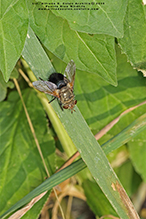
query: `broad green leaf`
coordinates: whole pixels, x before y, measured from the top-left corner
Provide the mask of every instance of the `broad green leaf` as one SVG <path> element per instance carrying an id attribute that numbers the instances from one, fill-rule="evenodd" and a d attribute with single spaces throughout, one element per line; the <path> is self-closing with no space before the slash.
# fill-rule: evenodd
<path id="1" fill-rule="evenodd" d="M 145 182 L 146 182 L 146 164 L 145 160 L 146 156 L 146 149 L 145 136 L 146 136 L 145 132 L 143 132 L 141 133 L 131 141 L 128 144 L 130 153 L 130 157 L 132 161 L 133 165 L 135 168 L 135 169 L 140 175 Z"/>
<path id="2" fill-rule="evenodd" d="M 4 76 L 5 81 L 9 81 L 8 80 L 13 69 L 22 52 L 26 37 L 27 33 L 28 25 L 28 15 L 27 11 L 26 0 L 18 0 L 20 1 L 15 0 L 11 1 L 1 1 L 1 5 L 0 34 L 0 69 L 2 72 Z"/>
<path id="3" fill-rule="evenodd" d="M 117 65 L 118 85 L 117 87 L 113 87 L 96 75 L 92 75 L 85 72 L 77 71 L 77 76 L 75 82 L 75 89 L 74 89 L 76 96 L 77 101 L 78 99 L 78 106 L 81 112 L 86 120 L 92 131 L 95 134 L 102 129 L 106 125 L 118 116 L 125 110 L 142 102 L 145 100 L 146 96 L 145 94 L 146 78 L 143 78 L 142 74 L 137 72 L 136 70 L 132 69 L 131 65 L 127 61 L 125 55 L 121 54 L 121 51 L 117 47 Z M 109 131 L 110 137 L 113 136 L 122 130 L 134 120 L 144 113 L 145 113 L 145 105 L 133 111 L 122 117 L 118 124 Z M 103 140 L 106 141 L 109 137 Z"/>
<path id="4" fill-rule="evenodd" d="M 134 208 L 130 202 L 131 208 L 126 208 L 130 205 L 127 202 L 126 206 L 124 201 L 129 200 L 120 183 L 118 179 L 110 166 L 108 161 L 100 146 L 95 139 L 86 123 L 77 107 L 78 106 L 74 107 L 76 112 L 72 113 L 68 110 L 62 111 L 56 100 L 50 105 L 52 105 L 61 121 L 67 132 L 80 153 L 83 159 L 86 163 L 91 173 L 96 181 L 108 198 L 112 205 L 115 209 L 120 217 L 125 218 L 130 218 L 131 213 L 134 218 L 139 218 L 137 214 L 134 210 Z M 36 76 L 39 77 L 37 70 L 35 70 L 35 63 L 38 59 L 35 57 L 29 57 L 25 56 L 26 61 L 32 65 Z M 45 98 L 41 97 L 41 101 L 47 113 L 49 111 L 48 102 Z M 29 40 L 33 40 L 38 41 L 33 37 L 33 32 L 29 31 Z M 125 200 L 122 199 L 123 196 L 120 196 L 120 191 L 122 190 L 124 194 Z M 23 53 L 27 53 L 27 42 L 23 52 Z M 46 61 L 46 67 L 47 65 L 49 70 L 49 58 L 47 63 Z M 34 42 L 28 45 L 32 46 Z M 40 54 L 42 49 L 40 45 Z"/>
<path id="5" fill-rule="evenodd" d="M 58 15 L 67 20 L 71 28 L 72 29 L 77 31 L 82 32 L 93 34 L 103 34 L 110 35 L 116 37 L 122 37 L 123 35 L 123 22 L 126 10 L 127 2 L 128 1 L 123 0 L 119 0 L 118 2 L 115 0 L 112 1 L 106 0 L 99 2 L 100 1 L 89 2 L 85 0 L 82 1 L 82 2 L 78 0 L 74 2 L 75 1 L 59 1 L 59 5 L 57 0 L 54 1 L 46 0 L 40 2 L 44 2 L 44 4 L 41 4 L 37 6 L 40 8 L 44 8 L 48 9 L 50 8 L 54 14 Z M 53 2 L 53 9 L 52 5 L 48 4 L 46 4 L 51 2 Z M 61 10 L 52 10 L 56 7 Z M 83 10 L 80 9 L 85 9 Z"/>
<path id="6" fill-rule="evenodd" d="M 110 122 L 118 116 L 125 110 L 142 102 L 145 100 L 145 94 L 146 78 L 144 78 L 140 72 L 138 72 L 131 67 L 130 63 L 128 63 L 125 55 L 121 53 L 120 49 L 116 45 L 117 57 L 117 65 L 118 85 L 117 87 L 113 87 L 96 75 L 92 75 L 86 72 L 82 72 L 77 69 L 76 74 L 74 92 L 77 100 L 77 104 L 86 121 L 90 127 L 93 133 L 95 134 L 108 124 Z M 135 110 L 123 116 L 117 124 L 100 140 L 101 144 L 102 144 L 121 131 L 133 121 L 145 112 L 145 104 Z M 53 64 L 57 72 L 63 72 L 60 60 L 52 55 L 51 53 L 48 53 L 49 57 L 53 60 Z"/>
<path id="7" fill-rule="evenodd" d="M 107 199 L 97 184 L 97 183 L 94 182 L 89 180 L 85 180 L 83 183 L 83 187 L 87 200 L 87 202 L 93 212 L 100 217 L 104 215 L 109 215 L 117 216 L 117 214 L 116 213 Z"/>
<path id="8" fill-rule="evenodd" d="M 130 197 L 135 193 L 142 180 L 141 179 L 141 178 L 135 171 L 130 160 L 127 160 L 127 161 L 120 166 L 121 167 L 114 168 L 114 169 L 126 191 Z"/>
<path id="9" fill-rule="evenodd" d="M 24 59 L 27 57 L 31 58 L 32 56 L 37 57 L 37 61 L 35 63 L 35 67 L 30 61 L 29 65 L 32 71 L 36 70 L 38 74 L 38 80 L 40 76 L 42 78 L 45 80 L 48 80 L 48 76 L 53 72 L 55 72 L 55 70 L 51 64 L 50 60 L 48 63 L 48 65 L 46 65 L 46 61 L 48 58 L 44 50 L 42 49 L 40 53 L 40 47 L 41 47 L 39 43 L 33 44 L 33 49 L 30 47 L 31 43 L 35 41 L 36 37 L 34 34 L 30 34 L 34 32 L 32 31 L 30 27 L 27 35 L 28 37 L 25 43 L 24 50 L 22 51 L 22 55 Z M 25 47 L 27 47 L 28 48 L 26 52 Z M 35 81 L 35 78 L 34 79 Z"/>
<path id="10" fill-rule="evenodd" d="M 30 201 L 35 197 L 46 191 L 51 189 L 62 182 L 69 178 L 80 171 L 86 167 L 85 163 L 81 160 L 83 159 L 79 159 L 79 160 L 73 163 L 64 169 L 56 173 L 47 179 L 40 185 L 34 189 L 34 190 L 29 193 L 23 198 L 19 201 L 6 212 L 2 215 L 0 215 L 0 218 L 5 218 L 7 215 L 21 207 Z"/>
<path id="11" fill-rule="evenodd" d="M 18 95 L 16 92 L 11 92 L 7 101 L 0 103 L 0 115 L 1 113 L 0 122 L 0 137 L 1 141 L 0 150 L 0 194 L 1 200 L 0 211 L 1 213 L 7 210 L 11 206 L 23 197 L 42 182 L 47 175 L 46 173 L 38 151 L 24 111 L 22 104 Z M 53 139 L 49 134 L 48 129 L 46 123 L 46 119 L 41 105 L 33 90 L 28 89 L 23 92 L 24 93 L 23 97 L 30 117 L 36 133 L 37 138 L 38 138 L 43 155 L 50 174 L 51 175 L 54 171 L 54 151 L 55 151 Z"/>
<path id="12" fill-rule="evenodd" d="M 135 68 L 145 70 L 146 68 L 146 19 L 144 11 L 144 7 L 141 0 L 129 0 L 126 14 L 124 24 L 124 37 L 121 39 L 119 39 L 119 43 L 124 53 L 127 55 L 128 59 L 130 62 Z"/>
<path id="13" fill-rule="evenodd" d="M 45 191 L 50 189 L 75 174 L 82 170 L 87 166 L 85 164 L 81 159 L 67 167 L 60 172 L 56 173 L 32 191 L 22 199 L 19 201 L 6 212 L 5 212 L 3 216 L 8 214 L 19 208 L 28 202 L 33 198 Z M 137 130 L 139 130 L 139 128 L 143 126 L 143 117 L 140 118 L 131 124 L 124 130 L 122 131 L 125 133 L 118 133 L 120 134 L 116 136 L 115 135 L 115 139 L 114 138 L 110 140 L 110 141 L 103 145 L 103 151 L 107 154 L 112 151 L 112 148 L 115 148 L 113 149 L 120 147 L 123 143 L 124 140 L 123 139 L 124 134 L 126 135 L 128 133 L 132 132 L 134 137 L 136 134 L 136 132 L 133 132 L 133 128 L 135 127 L 135 122 L 137 125 Z M 128 139 L 126 137 L 125 141 L 125 143 L 128 142 L 129 141 L 129 137 Z M 108 148 L 108 145 L 112 146 Z M 116 143 L 116 148 L 115 146 Z"/>
<path id="14" fill-rule="evenodd" d="M 112 84 L 116 85 L 116 63 L 114 43 L 114 37 L 109 36 L 105 35 L 91 35 L 71 30 L 66 20 L 56 16 L 50 11 L 39 11 L 38 13 L 38 8 L 30 3 L 29 7 L 30 14 L 30 18 L 31 26 L 33 30 L 37 35 L 41 41 L 46 47 L 49 50 L 60 59 L 61 59 L 67 64 L 72 58 L 76 64 L 77 69 L 91 73 L 91 76 L 98 74 L 107 81 Z"/>

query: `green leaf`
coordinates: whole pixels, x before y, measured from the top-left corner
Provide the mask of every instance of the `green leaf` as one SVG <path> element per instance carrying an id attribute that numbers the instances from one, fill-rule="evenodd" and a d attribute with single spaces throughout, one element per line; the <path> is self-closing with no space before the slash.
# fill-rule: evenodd
<path id="1" fill-rule="evenodd" d="M 32 71 L 36 70 L 38 74 L 38 80 L 40 76 L 42 78 L 45 80 L 48 80 L 48 75 L 49 75 L 53 72 L 55 72 L 55 70 L 52 65 L 49 59 L 47 66 L 46 63 L 48 59 L 48 58 L 45 52 L 42 48 L 39 43 L 35 42 L 36 41 L 36 37 L 33 31 L 29 28 L 27 36 L 29 36 L 28 37 L 25 43 L 24 48 L 22 52 L 22 55 L 24 59 L 28 59 L 34 56 L 38 58 L 35 61 L 35 65 L 32 65 L 31 61 L 30 63 L 29 61 L 29 65 Z M 33 49 L 30 47 L 32 44 L 33 42 Z M 25 48 L 26 47 L 29 49 L 25 50 Z M 40 51 L 41 49 L 41 53 Z M 35 81 L 35 78 L 34 79 Z"/>
<path id="2" fill-rule="evenodd" d="M 15 67 L 11 73 L 10 78 L 11 79 L 16 78 L 16 80 L 19 76 L 19 74 L 16 68 Z"/>
<path id="3" fill-rule="evenodd" d="M 77 69 L 78 69 L 92 73 L 91 76 L 95 74 L 99 75 L 111 84 L 116 85 L 116 61 L 114 43 L 114 37 L 109 36 L 105 35 L 91 35 L 71 30 L 66 20 L 65 20 L 60 17 L 55 16 L 52 12 L 44 11 L 38 11 L 38 7 L 30 5 L 29 9 L 31 14 L 30 17 L 31 26 L 33 30 L 37 35 L 43 44 L 55 55 L 59 58 L 63 60 L 67 64 L 72 58 L 76 64 Z M 107 62 L 104 60 L 110 60 Z"/>
<path id="4" fill-rule="evenodd" d="M 7 92 L 7 88 L 9 88 L 13 89 L 14 87 L 14 83 L 11 81 L 9 81 L 6 83 L 3 77 L 1 71 L 0 74 L 0 102 L 4 100 L 6 97 Z M 17 78 L 18 77 L 18 73 L 15 68 L 14 70 L 13 68 L 12 74 L 11 72 L 10 78 Z"/>
<path id="5" fill-rule="evenodd" d="M 6 97 L 8 83 L 5 82 L 3 78 L 1 71 L 0 73 L 0 102 L 4 100 Z"/>
<path id="6" fill-rule="evenodd" d="M 107 154 L 121 146 L 125 144 L 131 140 L 137 135 L 142 132 L 142 133 L 146 133 L 144 132 L 143 132 L 146 128 L 146 114 L 144 114 L 130 124 L 124 129 L 119 133 L 112 138 L 108 141 L 103 144 L 102 143 L 102 148 L 106 154 Z"/>
<path id="7" fill-rule="evenodd" d="M 60 172 L 56 173 L 48 179 L 43 183 L 36 188 L 22 199 L 19 201 L 6 212 L 4 214 L 2 218 L 6 215 L 10 213 L 19 208 L 28 202 L 33 198 L 45 191 L 50 189 L 75 174 L 82 170 L 87 166 L 85 164 L 81 159 L 64 169 Z M 133 128 L 135 127 L 135 124 L 137 124 L 137 129 L 138 129 L 143 126 L 143 117 L 142 117 L 137 120 L 139 121 L 134 122 L 127 127 L 122 133 L 119 133 L 119 135 L 115 136 L 115 139 L 114 138 L 110 140 L 110 141 L 103 145 L 103 151 L 107 154 L 112 151 L 113 147 L 114 149 L 120 147 L 123 143 L 123 136 L 131 132 L 133 133 L 133 136 L 135 136 L 137 131 L 133 132 Z M 126 142 L 126 138 L 125 141 L 125 143 L 129 141 L 129 137 Z M 97 186 L 97 188 L 97 193 L 99 190 Z M 108 145 L 112 146 L 108 148 Z M 103 200 L 106 202 L 107 202 L 107 200 Z M 94 209 L 94 206 L 90 206 L 93 207 Z M 116 144 L 116 148 L 115 146 Z"/>
<path id="8" fill-rule="evenodd" d="M 130 197 L 136 192 L 138 187 L 142 181 L 140 176 L 136 173 L 132 164 L 130 160 L 127 160 L 126 162 L 121 165 L 121 166 L 114 169 L 119 178 L 127 193 Z"/>
<path id="9" fill-rule="evenodd" d="M 130 154 L 130 157 L 134 167 L 135 167 L 135 169 L 140 175 L 145 182 L 146 182 L 146 164 L 145 160 L 146 154 L 145 137 L 145 132 L 143 132 L 138 135 L 138 136 L 128 143 Z"/>
<path id="10" fill-rule="evenodd" d="M 95 134 L 108 124 L 110 122 L 118 116 L 125 110 L 142 102 L 145 100 L 145 93 L 146 79 L 139 73 L 131 67 L 130 63 L 128 63 L 125 55 L 123 55 L 118 47 L 116 47 L 117 55 L 117 65 L 118 85 L 117 87 L 113 87 L 96 75 L 92 75 L 85 72 L 77 71 L 77 76 L 75 82 L 75 89 L 74 89 L 78 103 L 78 106 L 86 121 L 90 127 L 93 133 Z M 145 105 L 138 108 L 138 109 L 128 113 L 127 115 L 123 116 L 121 120 L 108 132 L 109 136 L 105 137 L 101 142 L 102 143 L 106 141 L 121 131 L 133 121 L 145 112 Z"/>
<path id="11" fill-rule="evenodd" d="M 98 184 L 106 195 L 110 202 L 117 212 L 119 216 L 125 218 L 125 219 L 131 217 L 126 215 L 128 210 L 133 216 L 139 218 L 136 212 L 132 210 L 133 206 L 132 205 L 132 209 L 127 208 L 128 204 L 125 206 L 125 199 L 130 202 L 121 185 L 118 179 L 110 166 L 108 161 L 100 146 L 95 139 L 89 128 L 86 123 L 78 109 L 76 105 L 75 110 L 73 114 L 68 110 L 62 111 L 56 100 L 50 105 L 52 105 L 66 130 L 75 145 L 80 153 L 83 159 L 86 163 L 91 173 Z M 29 57 L 25 56 L 26 61 L 33 66 L 34 72 L 37 77 L 39 77 L 37 70 L 35 70 L 35 63 L 38 59 L 35 57 Z M 45 98 L 41 98 L 41 102 L 42 102 L 46 112 L 49 112 L 48 102 Z M 29 31 L 29 40 L 34 40 L 38 44 L 36 40 L 32 31 Z M 120 195 L 121 189 L 123 192 L 125 198 L 124 201 Z M 27 42 L 26 44 L 23 53 L 27 54 Z M 49 69 L 49 58 L 48 61 L 46 59 L 46 65 Z M 29 44 L 30 46 L 34 44 L 34 42 L 31 43 L 33 44 Z M 40 54 L 42 50 L 40 46 Z M 44 75 L 46 74 L 44 71 Z"/>
<path id="12" fill-rule="evenodd" d="M 43 207 L 46 202 L 48 198 L 48 195 L 49 197 L 51 191 L 48 192 L 36 203 L 32 206 L 31 210 L 27 211 L 27 213 L 22 217 L 20 218 L 25 219 L 36 218 L 40 218 L 39 217 L 41 213 L 42 207 L 42 205 Z"/>
<path id="13" fill-rule="evenodd" d="M 23 198 L 19 201 L 7 211 L 2 215 L 1 214 L 0 218 L 4 218 L 9 214 L 27 203 L 32 199 L 42 193 L 53 188 L 54 187 L 72 176 L 80 171 L 86 167 L 85 163 L 81 160 L 83 159 L 79 159 L 79 160 L 73 163 L 64 169 L 56 173 L 43 182 L 40 186 L 36 187 L 34 190 L 29 193 Z"/>
<path id="14" fill-rule="evenodd" d="M 124 53 L 127 55 L 128 59 L 135 68 L 140 69 L 146 69 L 146 24 L 146 20 L 144 11 L 144 7 L 141 1 L 139 0 L 129 0 L 125 19 L 124 24 L 124 37 L 121 39 L 119 39 L 119 43 Z"/>
<path id="15" fill-rule="evenodd" d="M 85 180 L 83 183 L 83 187 L 87 200 L 87 202 L 93 212 L 100 217 L 104 215 L 112 215 L 117 216 L 117 214 L 116 213 L 107 199 L 97 184 L 98 183 L 93 182 L 89 180 Z M 94 197 L 93 195 L 94 193 Z"/>
<path id="16" fill-rule="evenodd" d="M 122 37 L 123 35 L 123 22 L 126 10 L 127 2 L 128 1 L 123 0 L 119 0 L 118 2 L 115 0 L 111 1 L 105 0 L 100 2 L 96 0 L 96 1 L 92 2 L 88 2 L 84 0 L 81 2 L 78 0 L 76 2 L 72 1 L 59 1 L 59 5 L 57 0 L 53 1 L 48 0 L 46 1 L 40 1 L 45 3 L 43 4 L 45 5 L 40 5 L 37 7 L 42 8 L 51 8 L 49 4 L 45 4 L 48 2 L 48 3 L 53 2 L 53 7 L 58 6 L 58 9 L 62 9 L 60 10 L 52 10 L 53 13 L 67 20 L 71 29 L 81 32 L 83 32 L 93 34 L 103 34 L 110 35 L 116 37 Z M 88 9 L 89 7 L 89 10 L 81 10 L 81 8 Z M 65 9 L 67 10 L 62 10 Z"/>
<path id="17" fill-rule="evenodd" d="M 38 40 L 36 40 L 36 37 L 30 27 L 28 34 L 28 39 L 25 44 L 24 51 L 23 49 L 22 55 L 29 63 L 31 69 L 38 72 L 37 77 L 38 78 L 40 77 L 44 79 L 48 80 L 48 76 L 53 72 L 55 72 L 55 70 L 52 65 L 45 52 L 40 44 Z M 59 119 L 57 121 L 56 117 L 56 113 L 55 115 L 53 108 L 52 110 L 50 106 L 50 114 L 48 115 L 50 118 L 51 123 L 55 126 L 55 132 L 59 135 L 59 139 L 65 151 L 68 156 L 72 156 L 76 151 L 76 149 L 74 145 L 69 137 Z M 34 59 L 34 63 L 28 61 L 32 59 L 32 57 L 36 57 L 36 54 L 39 54 L 39 59 Z M 36 80 L 36 79 L 31 73 L 31 79 L 32 81 Z M 49 94 L 48 96 L 50 101 L 52 98 Z M 49 105 L 47 101 L 47 103 L 47 108 Z M 28 68 L 28 66 L 25 67 Z M 43 94 L 42 97 L 44 97 Z M 33 46 L 33 50 L 32 48 Z M 43 65 L 43 69 L 42 67 Z"/>
<path id="18" fill-rule="evenodd" d="M 22 52 L 26 37 L 27 33 L 28 25 L 28 12 L 26 4 L 26 0 L 22 0 L 16 1 L 18 0 L 16 0 L 10 1 L 2 1 L 1 4 L 1 10 L 0 31 L 0 52 L 1 50 L 0 57 L 0 68 L 4 76 L 5 81 L 9 81 L 8 80 L 13 69 Z"/>
<path id="19" fill-rule="evenodd" d="M 7 210 L 11 206 L 24 196 L 35 187 L 45 180 L 44 179 L 47 175 L 44 168 L 31 131 L 27 121 L 26 116 L 19 97 L 16 92 L 11 92 L 7 101 L 0 103 L 0 128 L 1 126 L 0 135 L 1 142 L 0 153 L 0 194 L 1 200 L 0 211 L 1 213 Z M 24 101 L 36 133 L 37 138 L 38 138 L 43 155 L 50 174 L 54 173 L 54 161 L 55 163 L 54 154 L 55 150 L 54 146 L 54 142 L 52 138 L 49 134 L 48 129 L 46 125 L 46 119 L 41 105 L 33 90 L 28 89 L 23 92 Z"/>

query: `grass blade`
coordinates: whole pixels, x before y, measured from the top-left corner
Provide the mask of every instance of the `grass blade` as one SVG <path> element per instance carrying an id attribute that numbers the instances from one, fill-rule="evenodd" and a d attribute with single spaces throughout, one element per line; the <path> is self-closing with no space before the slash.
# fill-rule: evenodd
<path id="1" fill-rule="evenodd" d="M 75 107 L 76 113 L 71 114 L 69 110 L 65 110 L 63 111 L 59 108 L 58 103 L 54 101 L 52 105 L 61 121 L 64 127 L 75 145 L 89 169 L 94 178 L 120 217 L 125 219 L 130 218 L 139 218 L 131 202 L 120 183 L 119 180 L 110 165 L 105 155 L 100 146 L 94 137 L 85 121 L 77 107 Z M 36 63 L 38 62 L 37 58 L 33 55 L 36 54 L 35 49 L 39 50 L 39 54 L 42 54 L 42 58 L 44 52 L 42 48 L 31 30 L 29 30 L 29 39 L 26 40 L 26 44 L 23 52 L 25 60 L 30 64 L 33 70 L 36 77 L 40 77 L 39 72 L 35 68 Z M 51 67 L 49 59 L 44 55 L 45 69 L 48 65 L 48 71 L 43 73 L 45 76 Z M 48 103 L 44 101 L 45 108 L 47 109 L 47 105 Z M 33 51 L 34 54 L 29 54 L 28 50 L 29 51 Z"/>

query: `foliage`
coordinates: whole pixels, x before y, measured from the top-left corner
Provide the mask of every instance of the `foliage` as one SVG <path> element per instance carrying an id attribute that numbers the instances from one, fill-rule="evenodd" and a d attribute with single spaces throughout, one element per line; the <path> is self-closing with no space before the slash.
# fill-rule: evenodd
<path id="1" fill-rule="evenodd" d="M 145 111 L 145 91 L 146 81 L 142 74 L 146 69 L 146 55 L 145 40 L 146 36 L 145 7 L 140 0 L 132 0 L 106 1 L 100 3 L 95 0 L 88 10 L 44 10 L 52 4 L 57 5 L 58 1 L 45 0 L 40 2 L 23 0 L 2 1 L 0 28 L 0 67 L 1 71 L 0 76 L 0 167 L 0 195 L 1 199 L 0 214 L 4 217 L 26 204 L 33 198 L 45 191 L 50 191 L 28 211 L 24 218 L 37 218 L 50 193 L 51 188 L 72 176 L 79 182 L 79 188 L 76 193 L 81 196 L 81 186 L 84 191 L 88 204 L 96 216 L 111 215 L 123 218 L 139 218 L 121 184 L 123 184 L 130 198 L 138 190 L 141 183 L 146 181 L 146 173 L 145 158 L 146 154 L 145 139 L 146 118 Z M 68 110 L 62 111 L 57 101 L 48 104 L 49 95 L 44 95 L 30 87 L 31 83 L 26 78 L 27 84 L 19 72 L 25 72 L 31 81 L 42 78 L 46 81 L 52 72 L 63 72 L 67 64 L 72 58 L 76 65 L 76 73 L 74 91 L 77 104 L 73 113 Z M 82 158 L 59 172 L 55 173 L 57 167 L 66 161 L 55 152 L 55 145 L 69 157 L 78 150 Z M 126 110 L 133 106 L 129 112 L 121 115 L 114 126 L 97 142 L 93 135 L 97 133 Z M 42 157 L 37 147 L 37 141 L 41 149 Z M 120 163 L 121 154 L 124 155 L 124 161 Z M 115 169 L 115 173 L 108 160 L 108 158 Z M 63 2 L 67 4 L 66 0 L 58 4 L 63 6 Z M 72 185 L 71 181 L 68 186 Z M 96 6 L 97 10 L 93 10 Z M 76 3 L 81 3 L 77 0 Z"/>

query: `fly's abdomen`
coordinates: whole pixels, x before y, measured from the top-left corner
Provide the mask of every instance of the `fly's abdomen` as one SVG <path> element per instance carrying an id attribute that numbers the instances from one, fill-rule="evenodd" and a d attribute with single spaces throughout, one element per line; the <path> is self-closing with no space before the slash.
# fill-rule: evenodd
<path id="1" fill-rule="evenodd" d="M 72 90 L 67 87 L 63 87 L 60 91 L 60 100 L 63 105 L 70 104 L 74 98 L 74 94 L 73 94 Z"/>

